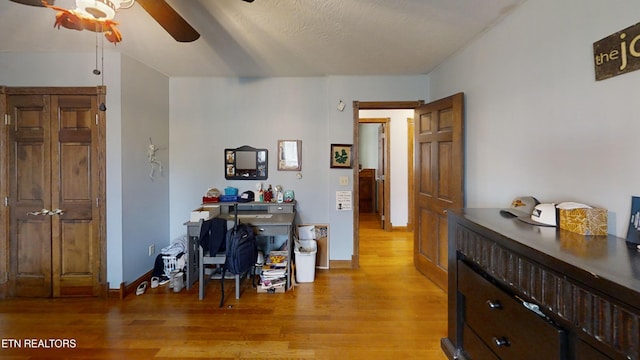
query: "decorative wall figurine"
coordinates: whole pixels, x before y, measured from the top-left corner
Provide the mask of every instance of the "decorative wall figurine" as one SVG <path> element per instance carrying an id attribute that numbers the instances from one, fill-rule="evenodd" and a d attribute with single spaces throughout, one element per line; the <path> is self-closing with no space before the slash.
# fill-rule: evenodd
<path id="1" fill-rule="evenodd" d="M 151 137 L 149 138 L 150 144 L 148 147 L 147 153 L 148 161 L 151 167 L 151 170 L 149 176 L 152 181 L 154 180 L 155 173 L 157 167 L 161 177 L 163 174 L 163 166 L 161 161 L 157 160 L 156 153 L 160 148 L 153 144 Z"/>

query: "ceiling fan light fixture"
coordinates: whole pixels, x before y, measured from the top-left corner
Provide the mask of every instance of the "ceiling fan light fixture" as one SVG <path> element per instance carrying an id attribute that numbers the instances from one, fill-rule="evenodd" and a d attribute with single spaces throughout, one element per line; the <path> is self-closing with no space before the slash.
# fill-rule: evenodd
<path id="1" fill-rule="evenodd" d="M 76 0 L 76 8 L 75 10 L 88 18 L 93 18 L 99 20 L 112 20 L 115 16 L 116 12 L 120 7 L 122 0 Z"/>

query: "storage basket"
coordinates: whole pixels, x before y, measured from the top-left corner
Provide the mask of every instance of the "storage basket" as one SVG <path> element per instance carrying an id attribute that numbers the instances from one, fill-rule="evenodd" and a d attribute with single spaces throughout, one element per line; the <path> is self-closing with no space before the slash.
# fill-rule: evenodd
<path id="1" fill-rule="evenodd" d="M 171 277 L 171 273 L 178 270 L 177 267 L 177 260 L 176 256 L 163 256 L 164 270 L 164 274 L 165 276 L 170 278 Z"/>

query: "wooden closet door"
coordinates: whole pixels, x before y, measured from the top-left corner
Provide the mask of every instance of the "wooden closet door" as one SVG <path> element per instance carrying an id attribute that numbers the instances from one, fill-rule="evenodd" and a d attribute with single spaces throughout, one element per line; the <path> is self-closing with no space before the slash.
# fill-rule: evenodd
<path id="1" fill-rule="evenodd" d="M 100 197 L 101 161 L 99 154 L 100 142 L 97 118 L 98 100 L 96 95 L 8 95 L 7 100 L 7 109 L 11 119 L 9 167 L 10 189 L 10 251 L 9 296 L 35 297 L 96 296 L 100 294 L 102 260 L 101 255 L 101 214 L 97 202 Z"/>
<path id="2" fill-rule="evenodd" d="M 96 202 L 99 196 L 98 147 L 98 134 L 96 120 L 98 105 L 96 96 L 80 95 L 60 95 L 51 97 L 51 130 L 52 197 L 51 201 L 52 211 L 52 264 L 53 296 L 85 296 L 98 295 L 99 291 L 100 254 L 99 229 L 99 210 Z"/>
<path id="3" fill-rule="evenodd" d="M 9 169 L 11 209 L 10 214 L 10 281 L 13 285 L 9 291 L 10 295 L 30 297 L 48 297 L 52 296 L 51 241 L 51 225 L 52 217 L 42 212 L 42 209 L 51 209 L 51 196 L 50 137 L 49 97 L 41 95 L 14 95 L 7 98 L 7 110 L 11 117 Z"/>

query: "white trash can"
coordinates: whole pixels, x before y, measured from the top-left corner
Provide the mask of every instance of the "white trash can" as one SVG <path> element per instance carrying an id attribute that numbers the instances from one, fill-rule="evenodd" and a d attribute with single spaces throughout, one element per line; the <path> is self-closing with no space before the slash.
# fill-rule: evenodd
<path id="1" fill-rule="evenodd" d="M 301 240 L 296 242 L 294 251 L 295 255 L 296 273 L 296 281 L 299 283 L 304 283 L 313 282 L 315 277 L 315 271 L 317 248 L 317 242 L 314 240 Z"/>

